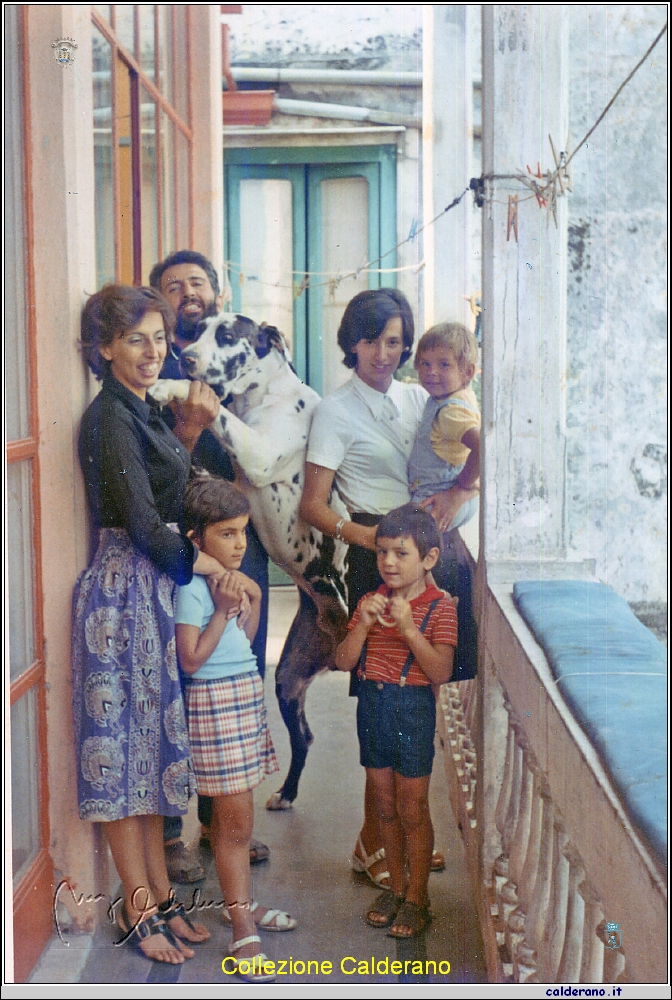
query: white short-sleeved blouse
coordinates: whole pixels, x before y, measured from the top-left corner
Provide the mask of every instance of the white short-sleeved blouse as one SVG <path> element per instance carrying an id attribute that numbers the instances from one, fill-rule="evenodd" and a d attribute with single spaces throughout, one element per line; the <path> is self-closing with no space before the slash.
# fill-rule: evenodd
<path id="1" fill-rule="evenodd" d="M 382 393 L 370 387 L 354 373 L 352 378 L 344 385 L 319 403 L 314 413 L 309 438 L 307 461 L 335 471 L 335 483 L 350 513 L 361 512 L 383 515 L 410 500 L 407 465 L 428 395 L 421 386 L 393 380 L 387 392 Z"/>

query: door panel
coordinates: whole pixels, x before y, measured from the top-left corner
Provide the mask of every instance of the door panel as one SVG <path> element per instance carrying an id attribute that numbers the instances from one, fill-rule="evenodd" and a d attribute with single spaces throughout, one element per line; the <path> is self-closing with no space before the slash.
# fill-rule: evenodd
<path id="1" fill-rule="evenodd" d="M 293 361 L 300 377 L 306 379 L 306 297 L 298 294 L 306 258 L 306 214 L 305 171 L 302 165 L 264 165 L 236 165 L 228 167 L 226 175 L 227 209 L 226 215 L 227 251 L 233 310 L 249 315 L 258 322 L 265 321 L 278 327 L 291 343 Z"/>
<path id="2" fill-rule="evenodd" d="M 343 311 L 349 300 L 360 291 L 379 286 L 379 275 L 371 271 L 353 275 L 357 268 L 380 256 L 380 180 L 378 163 L 358 164 L 310 165 L 309 170 L 308 195 L 308 216 L 310 220 L 308 247 L 308 270 L 313 273 L 309 293 L 309 383 L 322 395 L 326 395 L 347 380 L 350 372 L 342 365 L 342 353 L 335 340 Z M 339 280 L 340 274 L 352 275 Z"/>
<path id="3" fill-rule="evenodd" d="M 292 184 L 290 180 L 269 178 L 261 179 L 247 178 L 240 183 L 241 233 L 240 253 L 241 275 L 239 279 L 241 311 L 259 323 L 264 321 L 279 328 L 283 333 L 293 355 L 293 277 Z"/>
<path id="4" fill-rule="evenodd" d="M 350 377 L 335 338 L 346 303 L 360 290 L 395 284 L 395 273 L 381 274 L 379 268 L 394 268 L 396 234 L 395 147 L 345 147 L 341 148 L 243 149 L 226 151 L 227 251 L 233 309 L 279 326 L 285 334 L 289 332 L 291 287 L 292 354 L 299 376 L 324 396 Z M 289 276 L 289 201 L 291 197 L 292 277 Z M 268 182 L 283 180 L 289 183 L 283 188 Z M 369 261 L 372 268 L 357 270 Z"/>

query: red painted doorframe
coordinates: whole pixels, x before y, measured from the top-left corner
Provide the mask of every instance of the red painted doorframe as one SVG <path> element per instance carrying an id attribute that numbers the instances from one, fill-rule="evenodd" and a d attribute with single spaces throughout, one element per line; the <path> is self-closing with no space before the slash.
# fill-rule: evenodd
<path id="1" fill-rule="evenodd" d="M 49 815 L 43 609 L 39 461 L 38 397 L 36 380 L 37 354 L 34 282 L 34 229 L 32 187 L 32 143 L 28 80 L 29 76 L 28 11 L 26 4 L 19 9 L 22 54 L 21 79 L 23 119 L 24 169 L 24 208 L 26 243 L 27 346 L 30 413 L 30 437 L 8 443 L 6 453 L 7 465 L 20 461 L 30 461 L 32 476 L 32 525 L 34 556 L 34 619 L 36 660 L 13 681 L 10 688 L 10 700 L 12 705 L 33 689 L 36 695 L 38 746 L 38 774 L 40 834 L 38 852 L 14 890 L 14 982 L 25 982 L 50 936 L 53 889 L 53 867 L 49 851 Z"/>

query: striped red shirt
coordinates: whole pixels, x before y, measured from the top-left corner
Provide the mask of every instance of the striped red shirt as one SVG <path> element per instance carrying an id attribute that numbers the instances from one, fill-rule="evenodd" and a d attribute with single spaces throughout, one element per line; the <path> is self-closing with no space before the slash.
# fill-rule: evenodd
<path id="1" fill-rule="evenodd" d="M 366 652 L 366 679 L 380 682 L 397 684 L 410 649 L 396 627 L 386 627 L 376 621 L 368 633 Z M 444 644 L 455 647 L 457 643 L 457 616 L 455 607 L 442 591 L 432 585 L 410 602 L 414 624 L 419 628 L 432 602 L 440 598 L 423 633 L 431 645 Z M 408 672 L 406 683 L 415 686 L 426 686 L 432 683 L 415 661 Z M 359 623 L 361 616 L 360 610 L 362 601 L 371 595 L 366 595 L 360 601 L 348 626 L 350 631 Z M 377 592 L 389 598 L 393 594 L 387 586 L 381 585 Z"/>

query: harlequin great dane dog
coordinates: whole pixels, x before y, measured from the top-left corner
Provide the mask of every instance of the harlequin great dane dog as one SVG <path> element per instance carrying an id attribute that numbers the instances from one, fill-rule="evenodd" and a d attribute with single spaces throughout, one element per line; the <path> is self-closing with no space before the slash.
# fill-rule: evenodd
<path id="1" fill-rule="evenodd" d="M 319 401 L 319 395 L 300 381 L 293 368 L 282 336 L 274 326 L 260 326 L 244 316 L 224 313 L 202 322 L 199 339 L 181 354 L 182 371 L 190 378 L 204 380 L 226 403 L 211 428 L 234 462 L 237 482 L 249 500 L 253 524 L 270 558 L 290 575 L 299 588 L 300 604 L 283 649 L 276 673 L 276 692 L 282 717 L 289 731 L 292 755 L 291 764 L 282 788 L 270 797 L 267 809 L 288 809 L 297 795 L 299 779 L 313 738 L 304 713 L 307 688 L 318 673 L 332 666 L 336 645 L 344 637 L 347 618 L 344 544 L 318 532 L 299 518 L 298 511 L 303 485 L 306 448 L 312 412 Z M 188 381 L 161 380 L 149 391 L 159 403 L 187 399 Z M 335 490 L 330 504 L 340 518 L 349 516 Z"/>

